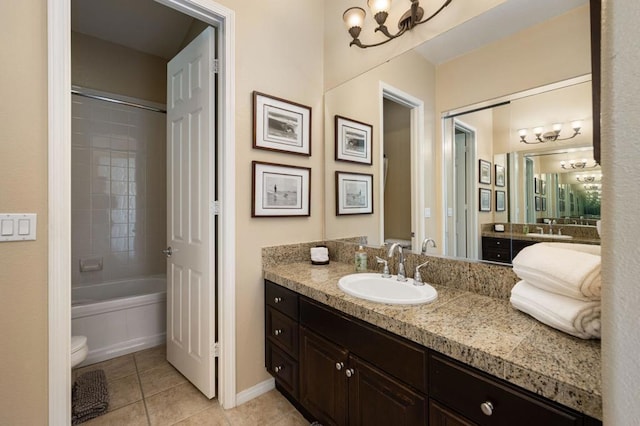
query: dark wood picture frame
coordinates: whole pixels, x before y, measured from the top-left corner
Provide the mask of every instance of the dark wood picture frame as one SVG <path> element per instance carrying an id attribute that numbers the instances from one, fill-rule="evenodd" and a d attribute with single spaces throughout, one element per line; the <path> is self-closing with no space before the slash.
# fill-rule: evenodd
<path id="1" fill-rule="evenodd" d="M 311 168 L 263 162 L 252 161 L 252 217 L 277 217 L 310 216 L 311 184 Z"/>
<path id="2" fill-rule="evenodd" d="M 336 216 L 366 214 L 372 214 L 374 211 L 373 196 L 373 174 L 356 173 L 340 171 L 335 171 Z"/>
<path id="3" fill-rule="evenodd" d="M 490 212 L 491 210 L 491 194 L 492 190 L 491 189 L 483 188 L 479 188 L 479 202 L 478 204 L 480 213 L 481 212 Z"/>
<path id="4" fill-rule="evenodd" d="M 369 124 L 341 116 L 335 115 L 334 123 L 335 133 L 335 160 L 363 164 L 372 165 L 372 148 L 373 126 Z"/>
<path id="5" fill-rule="evenodd" d="M 484 160 L 480 159 L 479 162 L 479 183 L 481 184 L 485 184 L 490 185 L 491 183 L 491 162 Z"/>
<path id="6" fill-rule="evenodd" d="M 253 91 L 253 148 L 306 156 L 311 156 L 311 118 L 312 112 L 311 107 L 255 91 Z"/>
<path id="7" fill-rule="evenodd" d="M 495 164 L 495 186 L 500 187 L 505 187 L 506 183 L 505 167 L 501 165 Z"/>
<path id="8" fill-rule="evenodd" d="M 495 211 L 498 212 L 504 212 L 506 209 L 506 195 L 505 191 L 500 191 L 496 190 L 495 193 Z"/>
<path id="9" fill-rule="evenodd" d="M 542 198 L 538 196 L 536 196 L 534 197 L 535 207 L 535 211 L 541 211 L 541 207 L 542 201 L 541 203 Z"/>

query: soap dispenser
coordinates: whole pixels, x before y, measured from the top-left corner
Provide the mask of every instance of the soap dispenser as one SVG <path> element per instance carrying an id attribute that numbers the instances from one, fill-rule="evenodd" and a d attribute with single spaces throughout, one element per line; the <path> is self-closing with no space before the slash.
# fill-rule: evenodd
<path id="1" fill-rule="evenodd" d="M 355 271 L 358 272 L 366 272 L 368 268 L 367 261 L 367 253 L 361 244 L 359 246 L 355 253 Z"/>

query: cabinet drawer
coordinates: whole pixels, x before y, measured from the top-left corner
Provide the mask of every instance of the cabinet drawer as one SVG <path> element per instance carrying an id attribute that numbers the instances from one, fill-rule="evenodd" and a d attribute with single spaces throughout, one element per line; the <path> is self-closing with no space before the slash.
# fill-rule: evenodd
<path id="1" fill-rule="evenodd" d="M 510 251 L 511 247 L 511 240 L 506 238 L 502 238 L 482 237 L 482 244 L 483 248 L 494 249 L 505 249 Z"/>
<path id="2" fill-rule="evenodd" d="M 265 298 L 267 305 L 271 306 L 295 320 L 298 318 L 298 295 L 294 292 L 269 281 L 265 281 Z"/>
<path id="3" fill-rule="evenodd" d="M 510 250 L 506 249 L 483 249 L 483 260 L 507 263 L 511 263 L 511 254 Z"/>
<path id="4" fill-rule="evenodd" d="M 329 308 L 302 297 L 300 301 L 300 324 L 343 347 L 349 348 L 352 353 L 372 364 L 389 374 L 420 391 L 426 393 L 427 389 L 427 353 L 426 349 L 375 327 L 345 316 Z"/>
<path id="5" fill-rule="evenodd" d="M 298 363 L 284 352 L 279 349 L 273 344 L 267 341 L 266 355 L 267 359 L 266 365 L 267 369 L 275 378 L 279 385 L 293 397 L 298 399 Z"/>
<path id="6" fill-rule="evenodd" d="M 468 367 L 439 355 L 432 354 L 430 360 L 430 397 L 461 414 L 468 419 L 480 425 L 530 426 L 549 425 L 559 426 L 570 425 L 582 425 L 582 416 L 555 405 L 544 401 L 536 395 L 528 393 Z M 484 414 L 480 404 L 491 403 L 491 415 Z"/>
<path id="7" fill-rule="evenodd" d="M 279 346 L 295 359 L 298 359 L 298 323 L 292 319 L 276 310 L 272 306 L 267 306 L 266 325 L 266 333 L 269 339 L 270 340 Z"/>

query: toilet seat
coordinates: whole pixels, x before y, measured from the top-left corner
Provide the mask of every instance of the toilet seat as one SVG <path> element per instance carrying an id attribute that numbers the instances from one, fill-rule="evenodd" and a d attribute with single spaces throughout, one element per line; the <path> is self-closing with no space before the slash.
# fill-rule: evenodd
<path id="1" fill-rule="evenodd" d="M 71 341 L 70 350 L 71 348 L 71 366 L 72 368 L 76 366 L 86 359 L 88 352 L 87 340 L 86 336 L 72 336 Z"/>

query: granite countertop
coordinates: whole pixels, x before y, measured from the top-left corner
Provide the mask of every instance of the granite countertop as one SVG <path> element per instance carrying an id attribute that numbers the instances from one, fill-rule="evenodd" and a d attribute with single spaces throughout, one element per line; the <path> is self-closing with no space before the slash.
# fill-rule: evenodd
<path id="1" fill-rule="evenodd" d="M 543 237 L 539 237 L 532 235 L 527 235 L 520 233 L 505 232 L 483 231 L 482 233 L 482 237 L 504 238 L 516 240 L 534 241 L 541 242 L 553 242 L 576 243 L 598 245 L 600 245 L 600 238 L 593 238 L 574 236 L 570 239 Z"/>
<path id="2" fill-rule="evenodd" d="M 512 307 L 508 300 L 498 299 L 442 285 L 432 285 L 438 290 L 438 299 L 430 304 L 411 306 L 380 304 L 352 297 L 341 291 L 337 286 L 338 278 L 353 272 L 353 265 L 335 262 L 325 266 L 315 266 L 305 262 L 274 265 L 264 268 L 264 278 L 331 307 L 413 341 L 557 402 L 598 419 L 602 418 L 600 341 L 579 339 L 550 328 Z"/>

